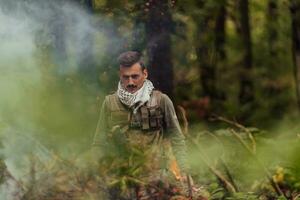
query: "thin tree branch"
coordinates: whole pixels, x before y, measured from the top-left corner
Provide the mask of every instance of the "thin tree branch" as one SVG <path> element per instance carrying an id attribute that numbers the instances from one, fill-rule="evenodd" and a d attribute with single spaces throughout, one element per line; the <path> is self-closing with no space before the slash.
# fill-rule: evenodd
<path id="1" fill-rule="evenodd" d="M 278 196 L 285 196 L 287 198 L 280 188 L 278 184 L 274 181 L 272 176 L 271 174 L 265 165 L 260 161 L 256 155 L 246 143 L 242 138 L 235 130 L 231 129 L 230 130 L 230 131 L 242 145 L 254 159 L 257 163 L 263 170 L 265 174 L 270 182 L 272 186 L 276 192 Z"/>
<path id="2" fill-rule="evenodd" d="M 244 126 L 238 123 L 225 118 L 221 116 L 216 115 L 212 115 L 212 117 L 210 119 L 214 121 L 215 120 L 217 120 L 227 123 L 240 129 L 246 133 L 247 133 L 248 136 L 251 141 L 252 145 L 252 150 L 255 154 L 256 152 L 256 142 L 254 138 L 252 133 Z"/>

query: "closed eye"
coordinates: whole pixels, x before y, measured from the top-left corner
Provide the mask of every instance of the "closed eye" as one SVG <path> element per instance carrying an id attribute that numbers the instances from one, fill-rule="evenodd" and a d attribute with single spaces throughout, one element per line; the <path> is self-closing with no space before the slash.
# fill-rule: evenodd
<path id="1" fill-rule="evenodd" d="M 131 78 L 134 79 L 138 79 L 139 77 L 139 75 L 132 75 Z"/>
<path id="2" fill-rule="evenodd" d="M 137 74 L 133 74 L 135 75 L 123 75 L 122 78 L 126 80 L 127 80 L 131 77 L 133 79 L 137 79 L 141 76 Z"/>

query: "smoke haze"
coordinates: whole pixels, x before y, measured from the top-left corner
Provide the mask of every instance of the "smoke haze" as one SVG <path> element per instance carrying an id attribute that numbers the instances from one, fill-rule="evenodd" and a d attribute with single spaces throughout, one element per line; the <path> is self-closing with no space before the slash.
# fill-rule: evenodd
<path id="1" fill-rule="evenodd" d="M 66 1 L 37 1 L 0 0 L 0 132 L 2 145 L 1 154 L 9 170 L 15 178 L 26 182 L 29 178 L 28 172 L 31 166 L 30 157 L 34 156 L 41 160 L 46 161 L 52 158 L 51 152 L 60 152 L 62 156 L 75 156 L 91 145 L 94 130 L 96 125 L 99 109 L 99 103 L 102 97 L 103 90 L 99 82 L 99 68 L 109 49 L 112 41 L 118 42 L 122 40 L 113 35 L 107 36 L 110 31 L 104 29 L 108 23 L 104 18 L 102 22 L 100 17 L 96 20 L 80 5 Z"/>

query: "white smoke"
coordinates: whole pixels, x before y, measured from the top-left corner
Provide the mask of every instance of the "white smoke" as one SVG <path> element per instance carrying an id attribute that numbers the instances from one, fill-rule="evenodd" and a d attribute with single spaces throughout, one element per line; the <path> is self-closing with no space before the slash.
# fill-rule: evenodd
<path id="1" fill-rule="evenodd" d="M 83 62 L 89 61 L 88 59 L 97 56 L 94 62 L 99 64 L 104 53 L 106 51 L 108 39 L 101 27 L 94 24 L 93 19 L 90 14 L 78 5 L 67 1 L 9 0 L 0 0 L 0 116 L 0 131 L 2 147 L 0 152 L 11 175 L 19 181 L 26 182 L 31 165 L 29 157 L 32 156 L 37 157 L 39 160 L 47 162 L 51 157 L 37 139 L 33 133 L 39 131 L 38 127 L 34 119 L 40 114 L 36 107 L 35 103 L 40 103 L 40 91 L 44 89 L 45 77 L 52 73 L 56 76 L 62 76 L 77 73 Z M 8 181 L 0 190 L 0 199 L 10 199 L 7 187 L 16 187 Z M 3 124 L 10 128 L 1 128 Z M 14 192 L 16 188 L 9 188 Z"/>

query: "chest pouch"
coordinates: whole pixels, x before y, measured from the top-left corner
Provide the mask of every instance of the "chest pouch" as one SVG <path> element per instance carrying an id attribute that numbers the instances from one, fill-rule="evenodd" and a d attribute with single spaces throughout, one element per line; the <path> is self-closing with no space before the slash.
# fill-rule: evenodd
<path id="1" fill-rule="evenodd" d="M 162 113 L 160 107 L 156 106 L 158 107 L 152 107 L 148 108 L 149 112 L 149 120 L 150 128 L 153 129 L 160 129 L 162 126 L 162 117 L 163 119 Z"/>
<path id="2" fill-rule="evenodd" d="M 137 114 L 131 114 L 130 123 L 130 128 L 135 129 L 141 129 L 142 125 L 140 118 Z"/>
<path id="3" fill-rule="evenodd" d="M 162 113 L 159 107 L 158 106 L 154 107 L 149 107 L 143 106 L 140 108 L 141 114 L 141 129 L 144 130 L 156 130 L 161 128 L 162 126 L 162 120 L 163 118 Z"/>
<path id="4" fill-rule="evenodd" d="M 141 111 L 141 118 L 142 126 L 142 130 L 148 130 L 150 128 L 149 123 L 149 114 L 148 110 L 146 106 L 142 106 L 140 109 Z"/>

